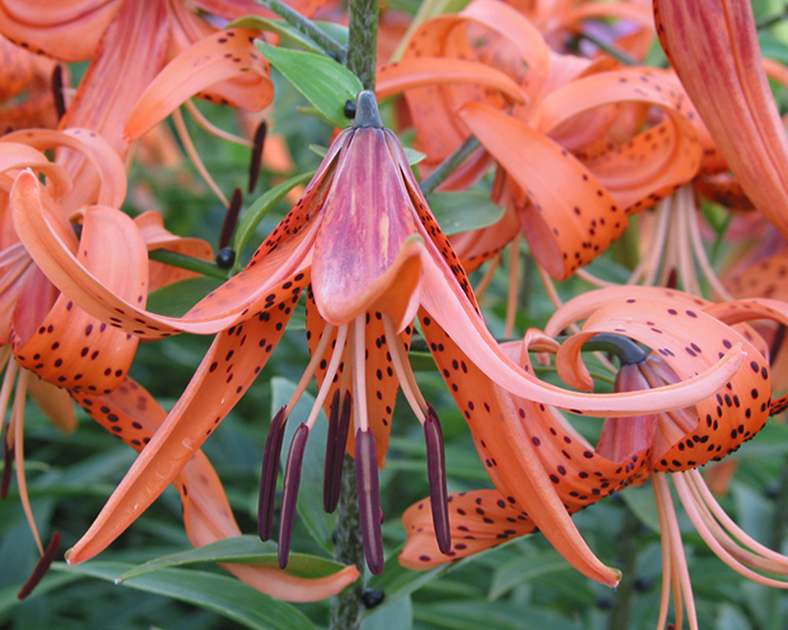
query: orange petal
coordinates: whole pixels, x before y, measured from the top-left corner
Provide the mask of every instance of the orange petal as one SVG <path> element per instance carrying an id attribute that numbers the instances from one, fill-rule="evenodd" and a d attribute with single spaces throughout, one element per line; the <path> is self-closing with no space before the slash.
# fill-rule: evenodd
<path id="1" fill-rule="evenodd" d="M 45 381 L 33 378 L 28 380 L 28 394 L 35 400 L 36 404 L 45 414 L 49 418 L 50 422 L 59 428 L 62 432 L 71 433 L 76 429 L 77 423 L 74 402 L 67 390 L 57 387 Z"/>
<path id="2" fill-rule="evenodd" d="M 124 130 L 124 136 L 129 141 L 142 135 L 154 125 L 161 121 L 190 96 L 220 81 L 239 76 L 248 77 L 234 102 L 227 103 L 253 111 L 260 110 L 270 103 L 273 97 L 273 86 L 269 77 L 269 64 L 256 49 L 253 41 L 260 33 L 251 29 L 238 28 L 225 31 L 221 31 L 201 40 L 175 58 L 156 78 L 147 88 L 128 117 Z"/>

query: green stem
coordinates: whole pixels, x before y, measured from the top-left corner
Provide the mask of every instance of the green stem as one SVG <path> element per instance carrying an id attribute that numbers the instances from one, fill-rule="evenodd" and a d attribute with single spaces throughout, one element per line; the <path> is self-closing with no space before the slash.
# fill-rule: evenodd
<path id="1" fill-rule="evenodd" d="M 622 50 L 606 41 L 589 33 L 578 33 L 578 38 L 587 40 L 598 47 L 610 56 L 625 65 L 632 66 L 639 65 L 639 62 Z"/>
<path id="2" fill-rule="evenodd" d="M 311 21 L 278 0 L 255 0 L 260 4 L 282 18 L 286 22 L 311 39 L 329 53 L 335 56 L 340 63 L 343 62 L 347 53 L 347 48 L 338 42 L 318 27 Z"/>
<path id="3" fill-rule="evenodd" d="M 214 277 L 223 280 L 228 280 L 228 272 L 213 263 L 167 250 L 161 249 L 149 251 L 149 258 L 155 261 L 196 272 L 206 276 Z"/>
<path id="4" fill-rule="evenodd" d="M 374 91 L 376 78 L 377 36 L 379 9 L 378 0 L 351 0 L 349 16 L 348 47 L 346 65 L 359 79 L 364 89 Z"/>
<path id="5" fill-rule="evenodd" d="M 457 149 L 445 159 L 421 185 L 422 192 L 426 195 L 432 192 L 472 154 L 472 153 L 482 145 L 474 136 L 469 136 Z"/>
<path id="6" fill-rule="evenodd" d="M 362 576 L 331 601 L 330 622 L 329 630 L 359 630 L 361 626 L 363 608 L 362 601 L 362 593 L 364 589 L 364 565 L 365 561 L 357 499 L 354 460 L 346 454 L 343 465 L 343 474 L 338 507 L 337 529 L 335 536 L 336 547 L 334 559 L 343 564 L 355 564 Z"/>
<path id="7" fill-rule="evenodd" d="M 648 355 L 640 346 L 629 338 L 618 335 L 607 333 L 599 333 L 589 339 L 583 346 L 584 351 L 595 351 L 608 352 L 614 354 L 620 361 L 624 365 L 628 365 L 640 363 L 646 359 Z"/>
<path id="8" fill-rule="evenodd" d="M 788 16 L 788 6 L 785 6 L 782 12 L 771 16 L 766 16 L 756 19 L 755 24 L 757 30 L 764 30 L 783 22 Z"/>

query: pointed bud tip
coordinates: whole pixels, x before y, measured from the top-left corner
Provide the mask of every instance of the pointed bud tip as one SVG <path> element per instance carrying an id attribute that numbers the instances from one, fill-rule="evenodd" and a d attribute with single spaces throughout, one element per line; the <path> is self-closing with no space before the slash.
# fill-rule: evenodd
<path id="1" fill-rule="evenodd" d="M 364 90 L 357 96 L 355 117 L 353 125 L 353 128 L 383 128 L 384 126 L 380 117 L 377 101 L 373 92 L 368 90 Z"/>

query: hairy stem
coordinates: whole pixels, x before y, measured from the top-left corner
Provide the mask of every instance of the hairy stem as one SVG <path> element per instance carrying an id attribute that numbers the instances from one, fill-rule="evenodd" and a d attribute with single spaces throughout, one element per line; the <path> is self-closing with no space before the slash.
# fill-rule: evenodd
<path id="1" fill-rule="evenodd" d="M 421 185 L 422 192 L 426 195 L 432 192 L 472 154 L 475 150 L 481 146 L 480 142 L 474 136 L 470 136 L 451 154 L 445 159 Z"/>
<path id="2" fill-rule="evenodd" d="M 278 0 L 255 0 L 260 4 L 279 16 L 286 22 L 308 37 L 342 63 L 347 53 L 347 48 L 338 42 L 318 27 L 311 21 Z"/>
<path id="3" fill-rule="evenodd" d="M 224 280 L 228 279 L 228 272 L 214 263 L 167 250 L 163 249 L 149 251 L 149 258 L 155 261 L 196 272 L 208 276 Z"/>
<path id="4" fill-rule="evenodd" d="M 354 460 L 345 453 L 338 509 L 335 558 L 339 563 L 356 565 L 362 577 L 331 600 L 330 630 L 360 630 L 363 608 L 362 600 L 364 567 L 365 560 L 357 500 Z"/>
<path id="5" fill-rule="evenodd" d="M 349 35 L 346 65 L 358 78 L 366 90 L 375 91 L 378 17 L 379 11 L 378 0 L 351 0 L 349 18 Z"/>

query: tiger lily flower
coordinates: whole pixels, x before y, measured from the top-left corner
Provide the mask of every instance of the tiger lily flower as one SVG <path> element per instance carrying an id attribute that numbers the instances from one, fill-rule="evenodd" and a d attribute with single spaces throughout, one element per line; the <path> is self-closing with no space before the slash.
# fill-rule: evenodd
<path id="1" fill-rule="evenodd" d="M 493 159 L 500 165 L 494 193 L 497 201 L 517 216 L 534 258 L 557 280 L 564 280 L 602 253 L 626 229 L 629 214 L 648 208 L 678 186 L 691 180 L 700 166 L 702 154 L 699 134 L 685 110 L 684 96 L 671 75 L 647 69 L 611 69 L 611 64 L 553 53 L 535 26 L 508 5 L 490 0 L 476 0 L 458 15 L 438 17 L 425 23 L 412 38 L 402 63 L 417 59 L 424 63 L 450 58 L 462 49 L 508 74 L 522 85 L 529 100 L 508 110 L 501 101 L 481 97 L 476 86 L 434 85 L 422 88 L 418 72 L 409 86 L 398 65 L 379 69 L 378 90 L 388 93 L 390 82 L 405 92 L 420 147 L 435 159 L 441 160 L 471 133 L 480 141 L 488 156 L 478 155 L 467 169 L 478 177 Z M 650 109 L 659 112 L 659 122 L 646 130 L 641 130 Z M 470 36 L 482 28 L 486 37 Z M 501 237 L 509 238 L 510 230 L 505 229 Z M 462 184 L 474 181 L 470 176 Z"/>
<path id="2" fill-rule="evenodd" d="M 665 582 L 659 628 L 665 628 L 670 583 L 686 598 L 692 628 L 696 627 L 688 575 L 666 476 L 671 475 L 688 513 L 704 539 L 727 564 L 744 575 L 761 583 L 786 588 L 788 584 L 756 573 L 751 568 L 788 576 L 788 559 L 755 542 L 728 518 L 713 498 L 696 467 L 731 454 L 763 427 L 769 415 L 785 409 L 786 398 L 771 400 L 770 370 L 764 356 L 765 344 L 749 326 L 733 328 L 750 319 L 768 318 L 783 323 L 788 321 L 788 305 L 776 300 L 744 300 L 714 305 L 702 299 L 671 290 L 651 287 L 619 287 L 591 292 L 567 302 L 549 321 L 544 334 L 555 336 L 576 320 L 586 320 L 581 332 L 569 338 L 556 353 L 556 368 L 565 381 L 584 390 L 592 385 L 579 353 L 584 342 L 601 333 L 622 335 L 654 348 L 652 354 L 643 354 L 622 365 L 616 379 L 616 392 L 637 391 L 676 382 L 704 368 L 732 344 L 740 344 L 748 352 L 748 364 L 714 395 L 697 402 L 693 408 L 678 408 L 667 412 L 606 419 L 596 448 L 589 445 L 561 415 L 539 406 L 521 407 L 522 402 L 510 397 L 509 425 L 523 432 L 522 444 L 535 444 L 539 462 L 560 497 L 566 512 L 571 513 L 625 486 L 640 484 L 650 478 L 655 489 L 663 535 Z M 536 530 L 538 513 L 523 508 L 510 492 L 515 481 L 517 462 L 503 464 L 513 437 L 494 445 L 474 430 L 477 446 L 497 489 L 450 495 L 452 555 L 437 555 L 428 518 L 429 506 L 423 501 L 408 509 L 402 519 L 409 537 L 399 561 L 409 568 L 424 569 L 481 551 Z M 523 344 L 506 344 L 508 352 L 520 351 L 524 366 L 530 366 L 526 352 L 535 337 L 531 331 Z M 555 546 L 572 563 L 573 559 L 563 548 Z M 517 458 L 524 461 L 527 451 L 521 448 Z M 551 532 L 540 527 L 549 540 Z"/>
<path id="3" fill-rule="evenodd" d="M 199 239 L 178 239 L 164 229 L 159 213 L 144 213 L 133 221 L 118 209 L 126 193 L 125 169 L 118 155 L 98 134 L 77 128 L 61 131 L 34 129 L 7 134 L 0 139 L 0 283 L 0 367 L 6 371 L 0 396 L 0 411 L 5 414 L 16 381 L 10 424 L 5 434 L 6 480 L 10 482 L 10 458 L 16 458 L 17 478 L 24 507 L 39 549 L 43 551 L 26 494 L 23 436 L 25 399 L 28 391 L 54 423 L 68 431 L 76 427 L 74 407 L 67 390 L 109 393 L 122 382 L 136 351 L 138 339 L 108 327 L 84 312 L 50 283 L 21 244 L 13 227 L 8 194 L 20 169 L 33 169 L 47 178 L 46 186 L 36 181 L 36 192 L 47 206 L 63 242 L 112 289 L 130 299 L 138 299 L 140 287 L 159 287 L 186 276 L 181 270 L 173 271 L 159 263 L 148 263 L 147 249 L 167 248 L 211 261 L 211 246 Z M 70 179 L 62 166 L 49 161 L 43 152 L 53 148 L 67 148 L 82 155 L 93 168 L 100 186 L 93 196 Z M 82 223 L 82 238 L 78 240 L 69 221 Z M 123 246 L 130 241 L 141 244 L 138 249 Z M 118 215 L 126 220 L 115 228 Z M 31 372 L 40 378 L 30 378 Z"/>
<path id="4" fill-rule="evenodd" d="M 753 204 L 784 236 L 788 237 L 788 215 L 785 211 L 788 203 L 788 140 L 768 83 L 762 60 L 751 4 L 732 0 L 702 0 L 698 2 L 675 2 L 671 0 L 653 0 L 658 35 L 666 54 L 734 175 Z"/>
<path id="5" fill-rule="evenodd" d="M 240 536 L 241 532 L 234 518 L 220 479 L 202 450 L 197 450 L 173 481 L 183 503 L 183 515 L 187 536 L 196 548 L 231 537 Z M 146 390 L 127 376 L 119 387 L 109 394 L 97 395 L 75 392 L 75 399 L 91 417 L 114 435 L 139 452 L 145 447 L 168 414 Z M 288 572 L 267 566 L 224 563 L 221 566 L 252 587 L 272 597 L 293 602 L 311 602 L 328 598 L 338 593 L 359 577 L 356 566 L 348 566 L 332 575 L 313 579 L 303 578 Z"/>
<path id="6" fill-rule="evenodd" d="M 354 125 L 339 134 L 300 201 L 261 246 L 243 271 L 206 297 L 180 319 L 155 315 L 109 291 L 62 243 L 38 197 L 32 177 L 24 173 L 17 178 L 12 201 L 14 225 L 27 249 L 55 285 L 83 308 L 112 327 L 146 339 L 164 338 L 178 332 L 219 333 L 188 387 L 83 539 L 70 551 L 69 562 L 76 563 L 92 557 L 114 540 L 169 484 L 245 392 L 265 364 L 282 335 L 301 293 L 308 287 L 307 322 L 312 359 L 298 388 L 299 395 L 314 374 L 321 385 L 316 405 L 291 447 L 286 482 L 283 536 L 289 532 L 304 445 L 320 405 L 326 404 L 332 423 L 331 462 L 340 463 L 351 416 L 355 428 L 347 442 L 356 456 L 368 562 L 372 571 L 382 571 L 383 561 L 376 482 L 378 466 L 383 465 L 395 395 L 399 386 L 425 429 L 439 543 L 445 548 L 448 543 L 442 451 L 438 418 L 417 390 L 406 355 L 413 318 L 418 314 L 429 345 L 454 391 L 472 390 L 462 375 L 473 366 L 503 388 L 538 402 L 600 415 L 615 415 L 670 407 L 660 391 L 608 396 L 572 392 L 542 382 L 507 358 L 486 329 L 463 269 L 425 203 L 395 134 L 382 128 L 373 94 L 360 93 Z M 296 401 L 296 395 L 274 420 L 266 446 L 261 497 L 261 535 L 269 535 L 274 473 L 281 444 L 282 426 Z M 688 404 L 718 388 L 739 368 L 743 356 L 735 349 L 714 368 L 692 382 L 671 388 L 673 400 Z M 336 469 L 327 470 L 326 507 L 335 506 Z M 286 537 L 280 562 L 286 563 L 288 544 Z"/>

